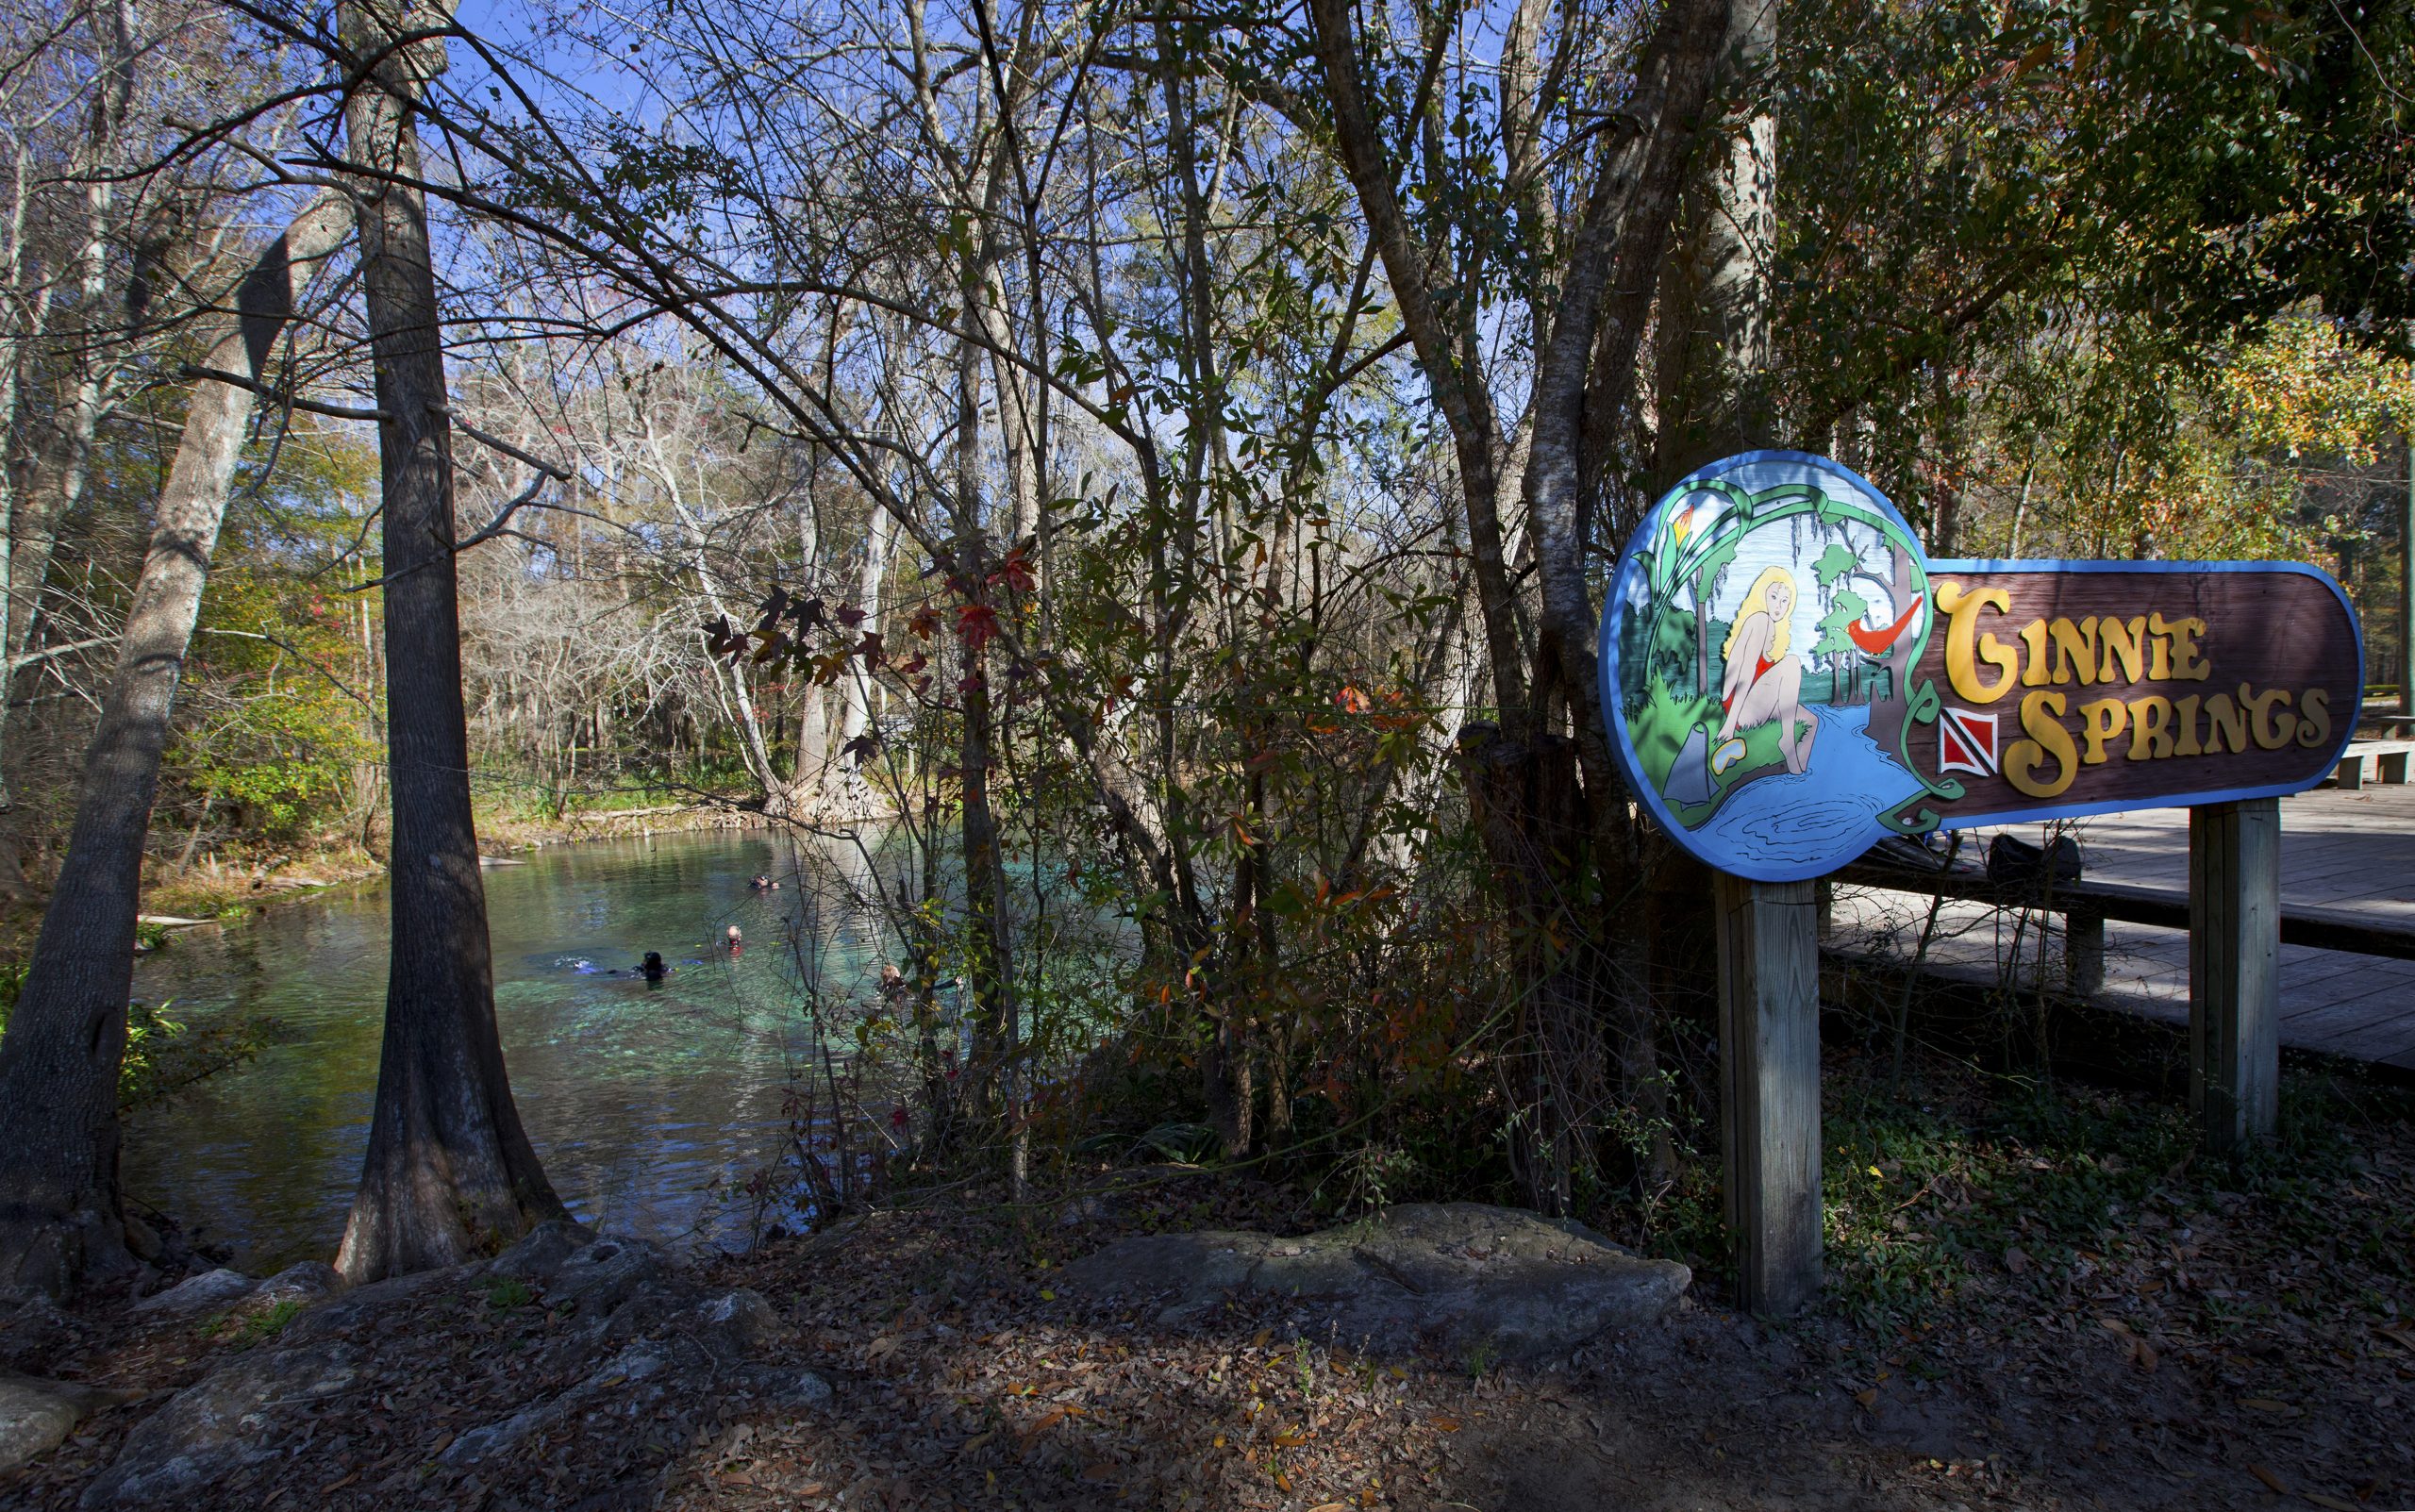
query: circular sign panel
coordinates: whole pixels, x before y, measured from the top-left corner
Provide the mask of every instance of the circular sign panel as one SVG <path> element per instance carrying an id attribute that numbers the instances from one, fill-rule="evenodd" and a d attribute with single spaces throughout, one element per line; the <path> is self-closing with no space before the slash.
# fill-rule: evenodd
<path id="1" fill-rule="evenodd" d="M 1601 628 L 1602 698 L 1614 746 L 1633 789 L 1670 835 L 1705 863 L 1740 877 L 1772 882 L 1816 878 L 1855 859 L 1878 839 L 1907 827 L 1886 818 L 1931 789 L 1905 756 L 1909 674 L 1932 633 L 1928 576 L 1919 545 L 1905 519 L 1874 486 L 1840 465 L 1808 454 L 1769 451 L 1727 458 L 1687 476 L 1649 514 L 1623 557 Z"/>

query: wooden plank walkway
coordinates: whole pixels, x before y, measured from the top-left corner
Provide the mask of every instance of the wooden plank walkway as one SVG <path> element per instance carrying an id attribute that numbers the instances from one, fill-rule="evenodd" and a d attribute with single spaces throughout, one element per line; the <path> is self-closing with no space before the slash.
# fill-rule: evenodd
<path id="1" fill-rule="evenodd" d="M 2415 786 L 2318 789 L 2281 800 L 2283 902 L 2335 907 L 2405 926 L 2415 926 Z M 2415 1071 L 2415 963 L 2286 945 L 2280 951 L 2282 1044 Z M 2033 986 L 2041 957 L 2053 981 L 2063 958 L 2060 919 L 1950 901 L 1942 906 L 1928 963 L 1946 975 L 1995 982 L 2008 964 L 2012 980 Z M 2188 810 L 2173 807 L 2076 822 L 2090 879 L 2187 890 Z M 2093 1002 L 2184 1025 L 2188 1018 L 2188 941 L 2182 931 L 2107 923 L 2106 984 Z M 1907 961 L 1913 953 L 1929 901 L 1905 892 L 1839 888 L 1830 946 L 1854 955 Z M 1963 840 L 1965 858 L 1983 857 L 1988 831 L 1973 831 Z M 2043 826 L 2026 825 L 2013 831 L 2036 843 Z"/>

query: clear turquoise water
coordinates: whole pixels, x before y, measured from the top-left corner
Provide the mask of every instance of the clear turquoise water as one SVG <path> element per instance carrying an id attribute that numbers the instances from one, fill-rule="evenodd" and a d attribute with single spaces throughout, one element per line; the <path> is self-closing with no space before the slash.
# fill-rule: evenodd
<path id="1" fill-rule="evenodd" d="M 724 1192 L 779 1155 L 788 1127 L 783 1099 L 817 1045 L 803 983 L 815 981 L 825 1018 L 841 1024 L 869 1000 L 885 947 L 876 916 L 857 901 L 871 889 L 869 863 L 846 842 L 774 839 L 761 832 L 709 832 L 553 848 L 485 873 L 500 1027 L 518 1107 L 557 1189 L 582 1221 L 674 1243 L 740 1243 L 751 1212 Z M 375 883 L 270 909 L 237 926 L 187 933 L 138 962 L 135 996 L 195 1022 L 236 1009 L 275 1015 L 291 1034 L 250 1062 L 129 1122 L 124 1165 L 128 1193 L 170 1214 L 254 1272 L 301 1257 L 331 1257 L 358 1174 L 375 1084 L 388 951 L 385 889 Z M 625 974 L 648 949 L 660 951 L 675 972 L 658 987 Z M 734 960 L 715 943 L 731 922 L 742 927 L 747 948 Z M 758 895 L 746 883 L 758 871 L 781 877 L 782 890 Z"/>

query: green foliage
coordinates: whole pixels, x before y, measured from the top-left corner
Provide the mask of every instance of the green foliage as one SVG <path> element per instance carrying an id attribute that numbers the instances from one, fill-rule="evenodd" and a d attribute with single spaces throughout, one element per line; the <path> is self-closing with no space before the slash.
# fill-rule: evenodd
<path id="1" fill-rule="evenodd" d="M 241 806 L 271 835 L 290 834 L 309 824 L 319 810 L 343 797 L 357 768 L 383 757 L 377 732 L 355 693 L 357 645 L 341 608 L 325 594 L 274 570 L 239 567 L 213 575 L 205 600 L 205 652 L 194 658 L 210 682 L 203 714 L 172 751 L 171 771 L 186 786 L 213 794 L 222 805 Z"/>
<path id="2" fill-rule="evenodd" d="M 260 1311 L 242 1316 L 222 1315 L 211 1321 L 205 1331 L 212 1337 L 226 1338 L 235 1349 L 246 1349 L 275 1339 L 302 1309 L 301 1300 L 289 1298 Z"/>
<path id="3" fill-rule="evenodd" d="M 154 1008 L 139 1002 L 129 1005 L 126 1053 L 120 1071 L 120 1112 L 129 1112 L 161 1102 L 200 1082 L 249 1061 L 283 1035 L 283 1027 L 275 1019 L 259 1015 L 230 1015 L 197 1025 L 166 1017 L 167 1003 Z"/>
<path id="4" fill-rule="evenodd" d="M 167 1016 L 168 1003 L 155 1007 L 137 1001 L 128 1006 L 125 1051 L 120 1066 L 118 1088 L 119 1111 L 123 1115 L 159 1103 L 205 1079 L 248 1061 L 282 1034 L 282 1024 L 267 1016 L 239 1016 L 196 1027 Z M 26 972 L 25 962 L 0 962 L 0 1034 L 4 1034 L 17 1003 Z"/>
<path id="5" fill-rule="evenodd" d="M 1195 1163 L 1208 1158 L 1215 1151 L 1215 1133 L 1210 1129 L 1195 1122 L 1168 1122 L 1154 1126 L 1141 1135 L 1137 1143 L 1155 1152 L 1167 1160 L 1178 1163 Z"/>
<path id="6" fill-rule="evenodd" d="M 2341 1206 L 2338 1188 L 2357 1168 L 2357 1127 L 2375 1118 L 2404 1122 L 2415 1109 L 2404 1092 L 2358 1090 L 2309 1076 L 2286 1079 L 2280 1140 L 2232 1166 L 2200 1160 L 2187 1110 L 2165 1102 L 2072 1086 L 1983 1079 L 1936 1085 L 1917 1103 L 1896 1103 L 1858 1077 L 1842 1077 L 1839 1105 L 1825 1122 L 1824 1198 L 1833 1306 L 1863 1321 L 1917 1328 L 1998 1290 L 2007 1271 L 2044 1288 L 2114 1263 L 2125 1253 L 2153 1253 L 2175 1221 L 2249 1201 L 2271 1243 L 2336 1245 L 2340 1257 L 2405 1284 L 2415 1272 L 2407 1239 L 2414 1215 L 2382 1206 Z"/>
<path id="7" fill-rule="evenodd" d="M 372 655 L 376 598 L 341 592 L 342 584 L 376 575 L 374 561 L 345 560 L 363 535 L 362 512 L 374 502 L 377 464 L 374 443 L 303 426 L 277 444 L 258 444 L 247 454 L 203 603 L 177 704 L 177 729 L 162 763 L 162 822 L 180 806 L 213 813 L 250 841 L 289 842 L 325 824 L 329 813 L 348 806 L 360 774 L 382 761 L 382 690 Z"/>
<path id="8" fill-rule="evenodd" d="M 487 1305 L 496 1311 L 508 1311 L 528 1305 L 535 1301 L 536 1293 L 523 1279 L 510 1276 L 499 1276 L 490 1280 L 485 1292 Z"/>

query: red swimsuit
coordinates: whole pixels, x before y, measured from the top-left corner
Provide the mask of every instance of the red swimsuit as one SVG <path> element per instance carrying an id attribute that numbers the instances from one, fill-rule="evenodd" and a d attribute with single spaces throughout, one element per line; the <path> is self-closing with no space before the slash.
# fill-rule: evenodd
<path id="1" fill-rule="evenodd" d="M 1757 668 L 1752 679 L 1736 693 L 1723 698 L 1723 710 L 1732 710 L 1736 698 L 1749 691 L 1753 685 L 1765 677 L 1778 663 L 1765 656 L 1757 656 Z"/>

